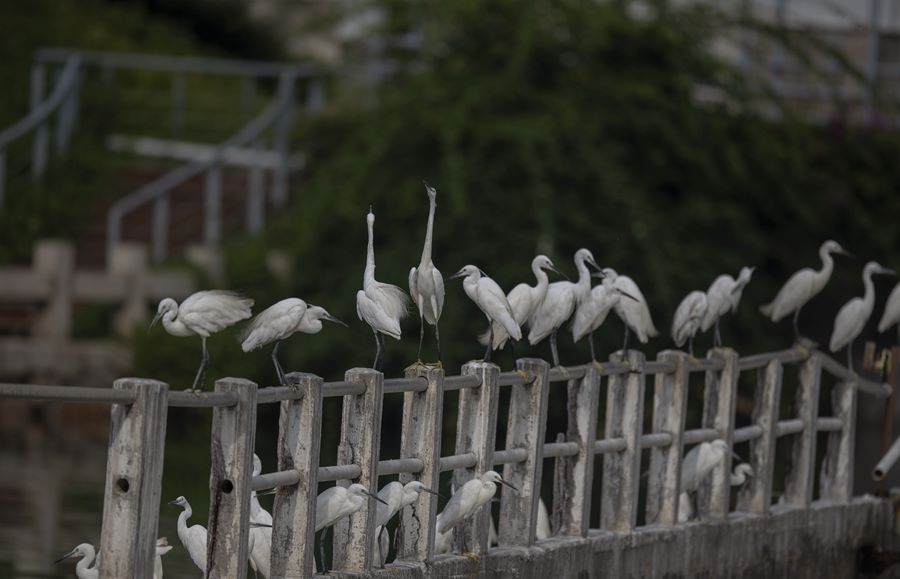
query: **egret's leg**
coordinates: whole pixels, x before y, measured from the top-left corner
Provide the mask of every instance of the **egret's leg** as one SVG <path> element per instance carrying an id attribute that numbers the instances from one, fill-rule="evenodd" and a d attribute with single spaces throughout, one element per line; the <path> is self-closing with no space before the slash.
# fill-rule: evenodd
<path id="1" fill-rule="evenodd" d="M 328 573 L 328 568 L 326 563 L 325 554 L 325 550 L 324 543 L 325 535 L 330 527 L 325 527 L 319 535 L 319 547 L 320 563 L 320 567 L 323 573 Z"/>
<path id="2" fill-rule="evenodd" d="M 424 338 L 424 326 L 425 324 L 423 315 L 420 312 L 420 337 L 417 356 L 417 361 L 421 362 L 422 359 L 421 354 L 422 346 Z"/>
<path id="3" fill-rule="evenodd" d="M 281 342 L 280 340 L 276 342 L 272 352 L 272 359 L 275 367 L 278 380 L 283 387 L 286 383 L 285 374 L 281 365 L 277 357 L 277 353 Z"/>
<path id="4" fill-rule="evenodd" d="M 375 359 L 373 363 L 373 369 L 377 370 L 378 368 L 379 360 L 381 352 L 381 344 L 377 330 L 373 330 L 376 342 L 376 350 Z"/>
<path id="5" fill-rule="evenodd" d="M 384 563 L 386 556 L 382 549 L 381 541 L 381 537 L 385 531 L 385 527 L 381 525 L 379 533 L 376 539 L 378 546 L 378 552 L 379 558 L 378 560 L 379 568 L 384 568 Z"/>
<path id="6" fill-rule="evenodd" d="M 714 335 L 715 347 L 719 348 L 722 347 L 722 343 L 719 324 L 719 319 L 717 318 L 715 322 L 715 333 Z"/>
<path id="7" fill-rule="evenodd" d="M 384 335 L 380 333 L 376 333 L 376 339 L 378 350 L 378 360 L 377 365 L 375 369 L 378 371 L 382 371 L 384 355 L 385 345 Z"/>
<path id="8" fill-rule="evenodd" d="M 589 334 L 589 342 L 591 358 L 592 362 L 596 362 L 595 348 L 594 344 L 593 335 L 593 329 Z"/>
<path id="9" fill-rule="evenodd" d="M 629 327 L 627 323 L 623 325 L 625 325 L 624 339 L 623 348 L 623 355 L 627 354 L 628 350 L 629 332 Z"/>
<path id="10" fill-rule="evenodd" d="M 440 343 L 438 324 L 437 320 L 434 325 L 435 331 L 435 335 L 437 351 L 437 357 L 438 363 L 442 365 L 442 361 Z"/>
<path id="11" fill-rule="evenodd" d="M 795 336 L 795 340 L 799 341 L 800 336 L 799 327 L 799 318 L 800 312 L 802 308 L 797 308 L 794 314 L 793 319 L 793 325 Z"/>
<path id="12" fill-rule="evenodd" d="M 555 328 L 552 332 L 550 338 L 551 342 L 551 350 L 553 361 L 553 366 L 558 368 L 560 364 L 557 347 L 557 329 Z"/>
<path id="13" fill-rule="evenodd" d="M 489 337 L 484 358 L 484 362 L 491 362 L 491 355 L 493 343 L 493 324 L 489 322 Z"/>
<path id="14" fill-rule="evenodd" d="M 693 336 L 689 336 L 689 356 L 694 359 L 693 342 Z"/>
<path id="15" fill-rule="evenodd" d="M 208 362 L 208 353 L 206 343 L 206 337 L 201 337 L 202 341 L 202 354 L 201 363 L 193 383 L 191 390 L 197 391 L 202 390 L 205 373 Z"/>
<path id="16" fill-rule="evenodd" d="M 853 340 L 850 340 L 847 347 L 847 366 L 850 372 L 853 373 L 852 354 L 852 350 Z"/>

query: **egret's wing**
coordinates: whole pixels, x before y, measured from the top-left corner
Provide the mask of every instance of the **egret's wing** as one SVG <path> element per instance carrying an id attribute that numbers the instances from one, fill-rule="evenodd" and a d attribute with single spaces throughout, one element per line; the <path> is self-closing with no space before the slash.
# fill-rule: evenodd
<path id="1" fill-rule="evenodd" d="M 433 320 L 429 320 L 426 315 L 426 320 L 433 324 L 437 323 L 441 316 L 443 308 L 445 295 L 445 289 L 443 277 L 438 268 L 432 266 L 432 270 L 431 274 L 434 287 L 434 303 L 432 309 Z"/>
<path id="2" fill-rule="evenodd" d="M 207 549 L 207 530 L 201 525 L 195 525 L 187 528 L 187 534 L 188 544 L 186 547 L 193 563 L 205 573 L 206 571 Z"/>
<path id="3" fill-rule="evenodd" d="M 284 339 L 292 334 L 308 308 L 306 302 L 297 298 L 288 298 L 271 306 L 253 318 L 241 334 L 240 340 L 244 353 L 254 350 L 272 342 Z"/>
<path id="4" fill-rule="evenodd" d="M 476 504 L 480 488 L 482 483 L 479 479 L 472 479 L 463 485 L 451 498 L 437 519 L 437 532 L 442 533 L 452 528 L 471 515 Z"/>
<path id="5" fill-rule="evenodd" d="M 417 268 L 413 266 L 410 270 L 408 278 L 408 284 L 410 295 L 414 304 L 418 305 L 419 294 L 417 284 Z"/>
<path id="6" fill-rule="evenodd" d="M 539 500 L 536 528 L 536 539 L 543 540 L 550 538 L 552 533 L 547 508 L 542 499 Z"/>
<path id="7" fill-rule="evenodd" d="M 376 282 L 365 288 L 366 294 L 379 305 L 390 318 L 398 320 L 401 319 L 407 315 L 411 304 L 409 296 L 399 287 L 391 284 Z"/>
<path id="8" fill-rule="evenodd" d="M 482 277 L 479 281 L 476 289 L 479 305 L 493 320 L 501 324 L 512 338 L 516 340 L 521 339 L 521 330 L 518 324 L 514 318 L 513 313 L 504 293 L 497 283 L 489 277 Z"/>
<path id="9" fill-rule="evenodd" d="M 372 299 L 368 293 L 362 290 L 357 293 L 357 312 L 361 320 L 365 321 L 374 330 L 390 336 L 396 339 L 400 338 L 401 331 L 399 323 L 399 319 L 390 317 L 384 310 L 379 303 Z"/>
<path id="10" fill-rule="evenodd" d="M 234 292 L 221 290 L 209 290 L 195 293 L 184 300 L 179 307 L 178 314 L 179 319 L 187 326 L 201 334 L 209 334 L 217 332 L 240 321 L 252 317 L 251 309 L 254 301 Z"/>
<path id="11" fill-rule="evenodd" d="M 516 286 L 509 293 L 506 297 L 510 307 L 514 320 L 522 329 L 534 310 L 530 286 L 524 283 Z M 501 349 L 509 339 L 509 334 L 501 323 L 495 321 L 492 325 L 493 329 L 493 341 L 492 348 L 495 350 Z M 486 346 L 489 332 L 485 332 L 479 336 L 479 342 Z"/>
<path id="12" fill-rule="evenodd" d="M 340 500 L 341 496 L 344 492 L 343 488 L 334 486 L 327 489 L 317 496 L 316 511 L 316 526 L 315 531 L 317 532 L 335 520 L 339 509 Z"/>
<path id="13" fill-rule="evenodd" d="M 654 326 L 646 300 L 636 283 L 629 276 L 618 275 L 613 284 L 622 291 L 635 299 L 623 298 L 617 302 L 616 311 L 637 335 L 640 343 L 646 343 L 649 337 L 655 337 L 659 333 Z"/>
<path id="14" fill-rule="evenodd" d="M 779 291 L 775 298 L 768 306 L 772 320 L 776 322 L 800 307 L 813 297 L 814 293 L 813 288 L 816 272 L 808 267 L 794 273 Z"/>
<path id="15" fill-rule="evenodd" d="M 708 307 L 701 324 L 701 330 L 704 332 L 708 331 L 715 323 L 716 319 L 725 313 L 731 305 L 728 295 L 731 291 L 727 289 L 729 279 L 733 279 L 728 275 L 720 275 L 714 281 L 707 290 Z"/>
<path id="16" fill-rule="evenodd" d="M 403 490 L 403 485 L 396 481 L 392 481 L 383 487 L 378 493 L 378 497 L 387 504 L 383 504 L 376 501 L 376 525 L 383 526 L 387 524 L 394 515 L 398 512 L 402 498 Z"/>
<path id="17" fill-rule="evenodd" d="M 692 492 L 697 489 L 699 481 L 697 471 L 700 452 L 702 444 L 698 444 L 691 449 L 684 457 L 682 461 L 681 476 L 680 484 L 682 492 Z"/>
<path id="18" fill-rule="evenodd" d="M 558 328 L 572 315 L 575 305 L 575 299 L 572 282 L 560 281 L 549 284 L 546 296 L 536 310 L 529 322 L 530 330 L 528 336 L 529 344 L 535 345 L 552 333 L 554 329 Z"/>
<path id="19" fill-rule="evenodd" d="M 872 311 L 867 312 L 864 302 L 862 298 L 857 297 L 850 300 L 840 309 L 835 319 L 833 331 L 829 345 L 830 350 L 834 352 L 845 346 L 861 332 Z"/>
<path id="20" fill-rule="evenodd" d="M 900 283 L 898 283 L 890 293 L 885 306 L 884 312 L 878 324 L 878 331 L 883 332 L 893 325 L 900 321 Z"/>

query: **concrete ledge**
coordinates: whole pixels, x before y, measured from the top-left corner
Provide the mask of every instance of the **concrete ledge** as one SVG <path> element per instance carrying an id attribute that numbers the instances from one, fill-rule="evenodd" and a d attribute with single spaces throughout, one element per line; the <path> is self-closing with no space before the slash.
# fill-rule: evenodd
<path id="1" fill-rule="evenodd" d="M 628 535 L 593 530 L 587 538 L 555 538 L 544 541 L 532 548 L 495 548 L 479 561 L 456 555 L 441 556 L 426 564 L 395 563 L 371 572 L 367 576 L 405 579 L 467 577 L 495 578 L 512 577 L 522 579 L 612 577 L 619 578 L 735 577 L 754 578 L 789 577 L 793 578 L 852 577 L 856 575 L 856 549 L 862 545 L 887 546 L 893 522 L 893 511 L 889 500 L 864 495 L 845 505 L 818 502 L 808 509 L 775 508 L 771 515 L 759 516 L 733 513 L 723 522 L 698 522 L 666 528 L 643 527 Z M 332 574 L 345 577 L 360 575 Z"/>

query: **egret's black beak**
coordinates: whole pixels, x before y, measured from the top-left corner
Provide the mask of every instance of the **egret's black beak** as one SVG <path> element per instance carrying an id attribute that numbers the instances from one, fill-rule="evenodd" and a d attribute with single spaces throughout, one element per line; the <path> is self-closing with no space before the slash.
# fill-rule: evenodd
<path id="1" fill-rule="evenodd" d="M 348 325 L 336 317 L 329 314 L 325 314 L 322 318 L 326 320 L 340 325 L 346 327 L 348 327 Z"/>
<path id="2" fill-rule="evenodd" d="M 426 488 L 422 488 L 420 492 L 424 492 L 440 497 L 442 496 L 436 491 L 431 489 Z"/>
<path id="3" fill-rule="evenodd" d="M 168 502 L 169 505 L 177 505 L 179 504 L 177 499 Z"/>
<path id="4" fill-rule="evenodd" d="M 740 462 L 744 462 L 742 458 L 736 452 L 732 451 L 732 455 L 734 459 L 736 459 Z"/>
<path id="5" fill-rule="evenodd" d="M 601 279 L 605 279 L 607 277 L 605 273 L 602 271 L 597 271 L 590 274 L 592 275 L 590 276 Z"/>
<path id="6" fill-rule="evenodd" d="M 159 321 L 162 317 L 164 313 L 163 311 L 158 311 L 152 320 L 148 328 L 148 333 Z"/>
<path id="7" fill-rule="evenodd" d="M 465 276 L 466 274 L 465 269 L 463 268 L 451 276 L 450 277 L 449 279 L 454 279 Z"/>
<path id="8" fill-rule="evenodd" d="M 622 296 L 630 299 L 636 302 L 639 302 L 638 298 L 632 295 L 627 292 L 620 290 L 617 292 Z"/>
<path id="9" fill-rule="evenodd" d="M 76 549 L 73 549 L 72 551 L 60 558 L 54 561 L 54 564 L 58 564 L 70 558 L 74 557 L 76 553 Z"/>
<path id="10" fill-rule="evenodd" d="M 513 490 L 513 491 L 518 493 L 519 491 L 515 486 L 499 478 L 499 482 Z"/>
<path id="11" fill-rule="evenodd" d="M 586 260 L 586 264 L 587 263 L 593 267 L 598 271 L 602 269 L 596 262 L 593 258 L 589 258 L 587 259 Z"/>
<path id="12" fill-rule="evenodd" d="M 382 499 L 376 494 L 370 492 L 366 492 L 366 494 L 388 507 L 388 503 L 386 502 Z"/>
<path id="13" fill-rule="evenodd" d="M 257 495 L 258 496 L 264 496 L 269 495 L 276 494 L 278 490 L 278 487 L 274 488 L 259 492 L 258 490 Z"/>
<path id="14" fill-rule="evenodd" d="M 548 264 L 547 268 L 561 276 L 567 281 L 571 281 L 570 280 L 567 275 L 560 270 L 552 264 Z"/>

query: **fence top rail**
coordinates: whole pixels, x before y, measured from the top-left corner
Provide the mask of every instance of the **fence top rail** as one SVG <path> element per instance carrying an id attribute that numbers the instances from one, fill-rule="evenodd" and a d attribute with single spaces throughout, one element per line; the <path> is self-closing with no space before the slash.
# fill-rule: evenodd
<path id="1" fill-rule="evenodd" d="M 63 71 L 50 95 L 25 117 L 4 130 L 0 131 L 0 150 L 4 149 L 12 142 L 20 138 L 37 127 L 59 108 L 67 96 L 73 89 L 77 82 L 78 70 L 81 64 L 81 57 L 76 54 L 70 54 L 64 59 L 65 65 Z"/>
<path id="2" fill-rule="evenodd" d="M 813 353 L 821 360 L 823 370 L 835 377 L 855 384 L 858 389 L 879 398 L 887 398 L 892 393 L 892 388 L 890 384 L 863 379 L 854 372 L 845 367 L 828 355 L 820 351 L 817 351 Z"/>
<path id="3" fill-rule="evenodd" d="M 0 383 L 0 398 L 12 398 L 36 400 L 110 404 L 132 404 L 135 400 L 134 392 L 104 388 L 64 386 L 18 384 Z"/>
<path id="4" fill-rule="evenodd" d="M 291 72 L 300 77 L 312 77 L 321 74 L 321 69 L 311 64 L 300 64 L 293 62 L 265 61 L 165 55 L 81 50 L 55 47 L 37 49 L 34 59 L 40 63 L 61 63 L 74 56 L 79 56 L 85 65 L 111 69 L 118 68 L 169 72 L 266 77 L 278 76 L 285 72 Z"/>

